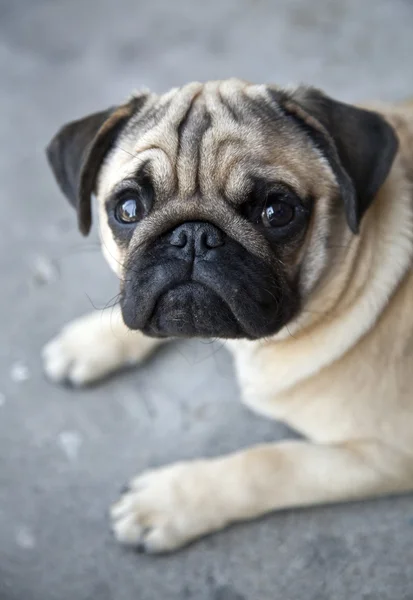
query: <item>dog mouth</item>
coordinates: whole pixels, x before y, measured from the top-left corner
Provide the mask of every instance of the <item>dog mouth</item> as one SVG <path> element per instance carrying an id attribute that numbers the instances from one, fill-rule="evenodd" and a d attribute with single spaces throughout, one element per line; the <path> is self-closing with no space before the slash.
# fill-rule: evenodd
<path id="1" fill-rule="evenodd" d="M 160 293 L 156 300 L 152 311 L 142 331 L 148 335 L 159 337 L 216 337 L 237 338 L 243 335 L 242 328 L 228 305 L 220 295 L 203 283 L 191 281 L 179 283 L 168 288 Z"/>

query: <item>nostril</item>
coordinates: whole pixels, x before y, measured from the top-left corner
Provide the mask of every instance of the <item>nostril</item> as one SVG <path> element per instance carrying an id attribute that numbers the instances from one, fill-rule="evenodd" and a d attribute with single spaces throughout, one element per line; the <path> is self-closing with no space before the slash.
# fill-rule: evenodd
<path id="1" fill-rule="evenodd" d="M 216 248 L 224 244 L 224 240 L 223 235 L 219 230 L 215 228 L 211 228 L 210 230 L 203 232 L 202 237 L 202 245 L 206 248 L 211 249 Z"/>
<path id="2" fill-rule="evenodd" d="M 180 229 L 174 231 L 170 239 L 170 244 L 177 247 L 182 248 L 183 248 L 187 245 L 188 241 L 188 237 L 186 232 L 181 228 L 178 228 Z"/>

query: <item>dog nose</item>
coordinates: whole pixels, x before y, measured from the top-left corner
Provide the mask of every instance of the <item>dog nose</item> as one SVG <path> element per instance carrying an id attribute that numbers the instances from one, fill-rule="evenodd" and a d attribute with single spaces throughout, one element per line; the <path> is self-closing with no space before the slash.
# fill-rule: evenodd
<path id="1" fill-rule="evenodd" d="M 194 252 L 195 256 L 203 255 L 209 251 L 224 244 L 224 233 L 212 224 L 207 222 L 187 222 L 180 225 L 173 230 L 169 239 L 170 244 L 179 248 Z"/>

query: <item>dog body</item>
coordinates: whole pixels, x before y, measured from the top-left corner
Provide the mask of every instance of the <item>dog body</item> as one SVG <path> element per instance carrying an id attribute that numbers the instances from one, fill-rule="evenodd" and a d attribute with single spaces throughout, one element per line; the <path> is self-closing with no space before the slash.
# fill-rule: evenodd
<path id="1" fill-rule="evenodd" d="M 182 463 L 145 473 L 132 481 L 129 490 L 112 509 L 114 531 L 119 540 L 155 552 L 171 550 L 230 523 L 255 517 L 276 509 L 397 493 L 413 490 L 413 314 L 412 307 L 413 207 L 413 105 L 375 106 L 373 112 L 342 105 L 308 88 L 285 91 L 234 81 L 187 85 L 160 98 L 135 96 L 127 105 L 61 131 L 49 149 L 50 161 L 64 192 L 77 207 L 82 231 L 90 227 L 90 193 L 96 191 L 103 252 L 122 281 L 122 307 L 115 316 L 92 315 L 69 325 L 45 350 L 45 370 L 56 382 L 68 378 L 77 385 L 92 381 L 126 364 L 139 362 L 168 337 L 201 335 L 225 338 L 233 354 L 244 402 L 256 411 L 289 424 L 307 439 L 253 447 L 226 457 Z M 85 143 L 78 139 L 86 131 Z"/>

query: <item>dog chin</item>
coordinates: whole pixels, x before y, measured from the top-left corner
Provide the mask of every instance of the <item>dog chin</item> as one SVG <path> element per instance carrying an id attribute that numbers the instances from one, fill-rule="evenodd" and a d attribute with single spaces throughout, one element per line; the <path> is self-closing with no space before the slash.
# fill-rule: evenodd
<path id="1" fill-rule="evenodd" d="M 180 284 L 162 293 L 157 299 L 152 313 L 147 322 L 141 329 L 144 334 L 154 337 L 183 337 L 226 338 L 224 339 L 247 337 L 246 334 L 228 306 L 218 294 L 203 284 L 192 282 Z M 133 328 L 133 323 L 128 323 L 127 316 L 124 312 L 124 319 L 127 326 Z"/>

